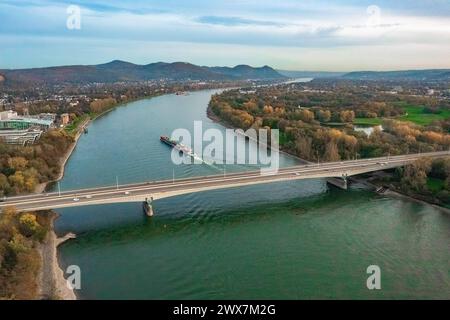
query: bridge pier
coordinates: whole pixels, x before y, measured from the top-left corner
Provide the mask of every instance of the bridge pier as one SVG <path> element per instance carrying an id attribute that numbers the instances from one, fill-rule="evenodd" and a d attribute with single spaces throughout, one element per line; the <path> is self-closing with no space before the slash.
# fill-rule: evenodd
<path id="1" fill-rule="evenodd" d="M 148 217 L 152 217 L 154 214 L 153 208 L 152 205 L 153 197 L 149 197 L 151 198 L 146 198 L 144 202 L 143 203 L 143 208 L 144 212 Z"/>
<path id="2" fill-rule="evenodd" d="M 347 190 L 348 186 L 348 183 L 347 174 L 343 174 L 342 177 L 343 178 L 334 178 L 336 177 L 331 178 L 327 178 L 327 183 L 344 190 Z"/>

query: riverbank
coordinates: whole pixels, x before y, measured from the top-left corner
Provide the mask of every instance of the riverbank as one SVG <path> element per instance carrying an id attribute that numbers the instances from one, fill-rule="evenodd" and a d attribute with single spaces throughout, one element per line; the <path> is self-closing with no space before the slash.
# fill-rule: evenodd
<path id="1" fill-rule="evenodd" d="M 74 137 L 74 141 L 71 144 L 69 148 L 63 156 L 59 160 L 59 168 L 58 173 L 59 171 L 58 177 L 54 179 L 43 183 L 40 183 L 35 189 L 35 193 L 42 193 L 47 189 L 49 185 L 58 181 L 62 179 L 64 175 L 65 166 L 67 162 L 74 150 L 76 146 L 79 139 L 83 133 L 83 128 L 89 125 L 89 124 L 92 120 L 89 118 L 84 121 L 78 126 L 77 132 Z"/>
<path id="2" fill-rule="evenodd" d="M 438 210 L 445 213 L 450 214 L 450 209 L 422 199 L 416 198 L 410 195 L 404 193 L 399 190 L 387 187 L 382 183 L 377 182 L 377 175 L 372 174 L 367 178 L 362 178 L 354 176 L 349 178 L 351 182 L 352 181 L 365 185 L 371 189 L 375 192 L 380 188 L 387 188 L 380 195 L 406 200 L 425 205 L 429 205 Z"/>
<path id="3" fill-rule="evenodd" d="M 76 237 L 74 233 L 69 233 L 62 237 L 57 237 L 54 228 L 54 222 L 58 217 L 58 213 L 54 213 L 50 219 L 49 228 L 47 235 L 43 243 L 38 248 L 42 260 L 39 279 L 39 293 L 40 299 L 49 300 L 76 300 L 77 298 L 73 289 L 69 288 L 64 277 L 64 272 L 60 266 L 58 260 L 58 246 L 67 241 Z M 59 161 L 59 173 L 57 178 L 47 182 L 39 184 L 35 191 L 37 193 L 43 193 L 51 184 L 63 179 L 66 164 L 76 147 L 79 139 L 83 133 L 83 128 L 88 126 L 92 120 L 89 117 L 78 125 L 74 140 L 67 151 Z"/>
<path id="4" fill-rule="evenodd" d="M 414 196 L 415 195 L 406 194 L 399 190 L 391 188 L 387 188 L 389 189 L 383 194 L 385 195 L 408 200 L 423 204 L 427 204 L 443 212 L 450 213 L 450 209 L 447 208 L 426 199 L 426 198 L 420 195 Z M 207 112 L 208 118 L 215 122 L 220 124 L 227 128 L 234 129 L 231 125 L 216 115 L 213 111 L 211 105 L 208 105 Z M 378 188 L 383 186 L 383 184 L 374 182 L 370 182 L 369 183 L 369 179 L 375 179 L 375 175 L 371 174 L 371 178 L 368 179 L 364 179 L 353 177 L 350 179 L 356 182 L 364 184 L 367 186 L 371 187 L 374 191 Z M 280 150 L 280 152 L 297 159 L 305 163 L 310 163 L 308 160 L 302 159 L 286 150 Z"/>
<path id="5" fill-rule="evenodd" d="M 77 298 L 74 291 L 67 286 L 66 280 L 64 277 L 64 272 L 59 265 L 57 251 L 58 246 L 70 239 L 77 237 L 73 233 L 69 233 L 59 239 L 54 231 L 54 221 L 59 217 L 55 212 L 51 217 L 49 230 L 43 243 L 39 246 L 39 250 L 42 261 L 42 266 L 39 279 L 40 279 L 40 298 L 47 300 L 76 300 Z"/>
<path id="6" fill-rule="evenodd" d="M 211 106 L 209 105 L 208 105 L 206 113 L 208 118 L 216 123 L 217 123 L 228 129 L 236 129 L 226 122 L 217 116 L 212 110 Z M 279 148 L 278 152 L 285 155 L 295 159 L 300 162 L 305 164 L 310 163 L 310 162 L 284 150 L 280 149 Z M 246 136 L 249 139 L 255 140 L 250 137 Z M 268 149 L 270 149 L 270 146 L 267 146 Z"/>

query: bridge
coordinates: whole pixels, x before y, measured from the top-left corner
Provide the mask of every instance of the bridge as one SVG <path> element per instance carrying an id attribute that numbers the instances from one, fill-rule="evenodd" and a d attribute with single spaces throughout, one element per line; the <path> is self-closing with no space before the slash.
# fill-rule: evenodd
<path id="1" fill-rule="evenodd" d="M 166 198 L 191 193 L 267 183 L 318 178 L 331 178 L 342 182 L 341 187 L 347 188 L 347 177 L 365 173 L 403 166 L 422 158 L 441 158 L 450 156 L 450 152 L 435 152 L 355 160 L 322 163 L 314 164 L 310 163 L 286 168 L 281 168 L 276 172 L 264 175 L 258 170 L 245 172 L 196 177 L 139 183 L 108 187 L 93 188 L 69 191 L 26 195 L 3 198 L 0 204 L 0 210 L 8 206 L 14 206 L 19 211 L 33 211 L 71 207 L 130 202 L 143 202 L 148 215 L 153 215 L 152 200 Z"/>

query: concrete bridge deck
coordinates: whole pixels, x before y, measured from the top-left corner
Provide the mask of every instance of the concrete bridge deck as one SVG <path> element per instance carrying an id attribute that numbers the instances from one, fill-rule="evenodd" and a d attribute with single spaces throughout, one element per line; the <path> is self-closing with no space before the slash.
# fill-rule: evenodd
<path id="1" fill-rule="evenodd" d="M 35 194 L 5 198 L 0 204 L 0 209 L 9 206 L 14 206 L 20 211 L 30 211 L 102 204 L 129 202 L 143 202 L 147 199 L 153 198 L 153 200 L 197 192 L 265 183 L 317 178 L 343 178 L 364 173 L 388 169 L 403 166 L 423 157 L 440 158 L 450 156 L 450 152 L 435 152 L 386 157 L 314 164 L 308 164 L 279 169 L 276 173 L 261 175 L 260 170 L 239 173 L 235 173 L 171 180 L 148 182 L 108 187 L 104 187 L 43 194 Z"/>

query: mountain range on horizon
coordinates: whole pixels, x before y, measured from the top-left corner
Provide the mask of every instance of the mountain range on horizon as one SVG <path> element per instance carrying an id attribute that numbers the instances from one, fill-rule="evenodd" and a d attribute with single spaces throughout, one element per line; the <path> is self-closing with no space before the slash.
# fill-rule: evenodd
<path id="1" fill-rule="evenodd" d="M 234 67 L 212 67 L 200 66 L 184 62 L 167 63 L 163 62 L 152 63 L 145 65 L 141 65 L 119 60 L 115 60 L 104 64 L 92 65 L 80 65 L 49 67 L 25 69 L 0 69 L 0 82 L 11 83 L 55 84 L 62 83 L 102 83 L 125 82 L 133 82 L 166 79 L 171 80 L 215 80 L 219 81 L 232 80 L 255 80 L 284 79 L 285 77 L 269 66 L 265 66 L 257 68 L 246 65 L 238 65 Z"/>
<path id="2" fill-rule="evenodd" d="M 171 63 L 159 62 L 141 65 L 119 60 L 114 60 L 107 63 L 95 65 L 78 65 L 20 69 L 0 69 L 0 84 L 43 84 L 52 85 L 64 83 L 80 84 L 95 83 L 134 82 L 165 79 L 178 81 L 189 80 L 203 81 L 264 80 L 281 80 L 289 78 L 335 78 L 353 80 L 412 80 L 416 81 L 427 80 L 450 80 L 450 69 L 435 69 L 392 71 L 369 71 L 339 72 L 292 71 L 284 70 L 276 70 L 269 66 L 257 67 L 252 67 L 248 65 L 238 65 L 234 67 L 214 67 L 200 66 L 184 62 L 175 62 Z"/>
<path id="3" fill-rule="evenodd" d="M 401 80 L 420 81 L 441 80 L 450 81 L 450 69 L 424 69 L 422 70 L 411 70 L 389 71 L 356 71 L 347 73 L 341 76 L 341 77 L 345 79 L 356 80 Z"/>
<path id="4" fill-rule="evenodd" d="M 420 70 L 405 70 L 383 71 L 363 71 L 341 72 L 313 71 L 298 71 L 276 70 L 281 74 L 291 78 L 334 78 L 352 80 L 382 80 L 393 81 L 397 80 L 404 81 L 422 81 L 439 80 L 450 81 L 450 69 L 422 69 Z"/>

